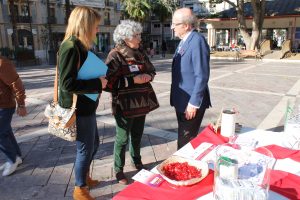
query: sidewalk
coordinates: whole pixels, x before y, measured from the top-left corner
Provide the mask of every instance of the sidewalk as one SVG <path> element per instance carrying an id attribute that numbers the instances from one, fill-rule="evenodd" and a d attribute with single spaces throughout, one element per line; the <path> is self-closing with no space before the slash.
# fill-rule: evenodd
<path id="1" fill-rule="evenodd" d="M 75 143 L 68 142 L 48 134 L 47 129 L 47 121 L 43 114 L 44 109 L 47 103 L 51 100 L 54 75 L 54 66 L 46 66 L 23 67 L 18 69 L 26 88 L 27 96 L 26 103 L 28 107 L 28 115 L 23 118 L 14 115 L 12 123 L 13 129 L 23 154 L 23 162 L 12 176 L 4 177 L 0 176 L 0 199 L 7 200 L 44 199 L 51 200 L 72 199 L 72 194 L 74 187 L 74 164 L 76 152 Z M 117 183 L 114 177 L 113 170 L 113 145 L 115 132 L 114 121 L 110 111 L 110 95 L 103 92 L 97 112 L 97 119 L 100 141 L 100 147 L 92 166 L 91 172 L 93 178 L 101 180 L 101 184 L 90 192 L 98 199 L 111 199 L 114 195 L 125 187 Z M 176 151 L 176 137 L 175 133 L 146 126 L 142 140 L 142 156 L 145 166 L 151 169 Z M 130 157 L 127 153 L 125 171 L 128 177 L 132 177 L 137 171 L 130 164 Z M 2 151 L 0 154 L 0 164 L 4 163 L 5 159 Z"/>
<path id="2" fill-rule="evenodd" d="M 18 69 L 26 88 L 29 115 L 23 118 L 14 115 L 12 126 L 23 153 L 23 163 L 14 174 L 8 177 L 0 177 L 0 200 L 25 200 L 29 199 L 52 200 L 72 199 L 72 194 L 74 186 L 74 178 L 75 144 L 52 136 L 47 133 L 47 121 L 43 114 L 47 102 L 51 100 L 53 92 L 54 66 L 38 66 L 34 67 L 23 67 Z M 207 110 L 202 124 L 202 128 L 217 118 L 222 108 L 229 108 L 236 107 L 239 111 L 238 122 L 244 126 L 256 128 L 275 130 L 282 130 L 284 113 L 287 99 L 297 96 L 300 90 L 300 68 L 298 64 L 285 62 L 277 63 L 266 61 L 247 61 L 237 62 L 224 60 L 211 60 L 210 90 L 213 107 Z M 176 151 L 177 125 L 174 109 L 169 106 L 171 61 L 171 54 L 163 59 L 156 57 L 152 60 L 157 70 L 157 75 L 153 83 L 161 107 L 147 116 L 145 131 L 142 140 L 142 147 L 141 151 L 143 163 L 150 169 L 168 157 Z M 115 133 L 114 120 L 110 113 L 110 97 L 109 93 L 103 93 L 97 112 L 97 118 L 100 140 L 100 146 L 91 170 L 92 177 L 101 180 L 101 184 L 96 188 L 92 190 L 92 194 L 99 199 L 110 199 L 119 191 L 126 187 L 117 183 L 113 175 L 112 162 L 113 146 Z M 137 171 L 130 165 L 130 158 L 127 151 L 125 171 L 128 177 L 132 177 Z M 0 165 L 5 162 L 4 155 L 0 152 Z"/>

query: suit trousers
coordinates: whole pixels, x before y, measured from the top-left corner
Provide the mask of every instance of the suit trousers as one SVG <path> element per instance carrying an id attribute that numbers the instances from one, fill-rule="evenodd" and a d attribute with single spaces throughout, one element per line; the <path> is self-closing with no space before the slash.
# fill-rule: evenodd
<path id="1" fill-rule="evenodd" d="M 178 132 L 177 149 L 179 149 L 196 137 L 199 131 L 200 126 L 204 115 L 206 110 L 206 108 L 201 106 L 197 111 L 195 116 L 193 119 L 189 120 L 186 119 L 185 114 L 186 113 L 177 112 L 176 110 L 176 114 L 178 123 Z"/>
<path id="2" fill-rule="evenodd" d="M 141 141 L 144 129 L 145 120 L 146 116 L 145 115 L 143 116 L 131 118 L 126 118 L 121 115 L 117 112 L 116 111 L 115 117 L 114 115 L 116 122 L 116 136 L 114 146 L 114 170 L 116 173 L 122 171 L 125 164 L 125 159 L 126 147 L 129 142 L 129 152 L 133 163 L 136 164 L 141 164 L 141 154 L 140 156 Z"/>

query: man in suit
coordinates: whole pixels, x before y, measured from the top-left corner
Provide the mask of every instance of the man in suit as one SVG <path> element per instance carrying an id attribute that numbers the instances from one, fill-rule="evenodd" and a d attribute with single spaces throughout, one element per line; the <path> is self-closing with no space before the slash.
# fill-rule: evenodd
<path id="1" fill-rule="evenodd" d="M 196 18 L 189 8 L 182 8 L 177 10 L 176 10 L 173 16 L 171 29 L 174 29 L 175 36 L 179 37 L 181 41 L 177 48 L 173 58 L 172 69 L 172 79 L 170 100 L 171 106 L 175 106 L 178 124 L 178 140 L 177 147 L 178 149 L 185 145 L 192 139 L 197 136 L 205 112 L 211 105 L 208 84 L 210 72 L 210 64 L 209 66 L 210 54 L 209 47 L 204 37 L 199 33 L 194 30 L 194 25 L 196 22 Z"/>

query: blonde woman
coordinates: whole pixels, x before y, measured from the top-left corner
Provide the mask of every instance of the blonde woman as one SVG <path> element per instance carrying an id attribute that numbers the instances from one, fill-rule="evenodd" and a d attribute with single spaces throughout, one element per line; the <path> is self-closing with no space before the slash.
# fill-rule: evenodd
<path id="1" fill-rule="evenodd" d="M 97 33 L 101 17 L 98 12 L 90 8 L 81 6 L 75 8 L 70 15 L 64 39 L 59 50 L 59 103 L 61 107 L 68 108 L 72 105 L 73 94 L 77 94 L 78 98 L 77 97 L 76 113 L 77 117 L 76 121 L 77 129 L 77 134 L 76 145 L 77 151 L 75 165 L 75 187 L 73 197 L 76 200 L 90 200 L 95 198 L 90 196 L 88 188 L 95 186 L 100 182 L 89 177 L 89 168 L 94 156 L 97 151 L 99 144 L 99 140 L 95 112 L 98 105 L 99 99 L 95 101 L 82 94 L 87 93 L 101 93 L 107 82 L 104 77 L 87 80 L 77 80 L 78 71 L 87 58 L 88 51 L 90 50 Z"/>

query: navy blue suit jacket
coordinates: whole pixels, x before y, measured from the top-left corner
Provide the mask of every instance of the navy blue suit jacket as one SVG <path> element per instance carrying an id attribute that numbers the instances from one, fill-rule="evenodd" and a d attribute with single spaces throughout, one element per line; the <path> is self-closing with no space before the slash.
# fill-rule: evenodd
<path id="1" fill-rule="evenodd" d="M 184 113 L 188 103 L 205 109 L 211 106 L 208 84 L 210 73 L 210 52 L 209 47 L 204 37 L 200 33 L 193 31 L 188 37 L 181 48 L 179 52 L 175 52 L 173 59 L 172 68 L 172 76 L 171 93 L 170 100 L 171 106 L 174 106 L 177 112 Z"/>

